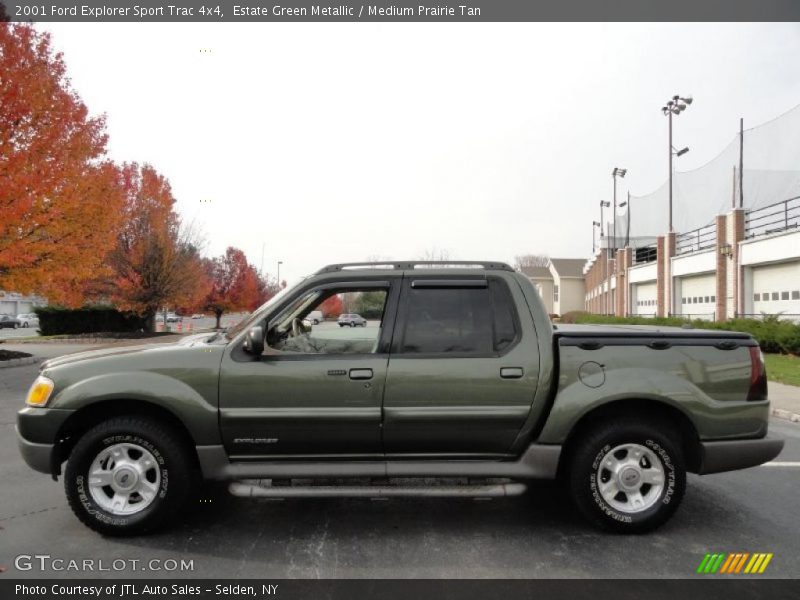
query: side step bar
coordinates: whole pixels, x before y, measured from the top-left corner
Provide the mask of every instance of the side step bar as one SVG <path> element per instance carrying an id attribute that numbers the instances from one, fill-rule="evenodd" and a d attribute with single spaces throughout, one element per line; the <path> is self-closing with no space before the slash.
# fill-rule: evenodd
<path id="1" fill-rule="evenodd" d="M 402 485 L 353 485 L 331 486 L 316 485 L 306 486 L 272 486 L 269 480 L 244 480 L 229 484 L 229 492 L 236 497 L 269 497 L 273 498 L 312 497 L 326 498 L 333 497 L 467 497 L 495 497 L 518 496 L 525 492 L 527 486 L 522 483 L 501 483 L 481 485 L 445 485 L 441 486 L 431 485 L 418 486 Z"/>

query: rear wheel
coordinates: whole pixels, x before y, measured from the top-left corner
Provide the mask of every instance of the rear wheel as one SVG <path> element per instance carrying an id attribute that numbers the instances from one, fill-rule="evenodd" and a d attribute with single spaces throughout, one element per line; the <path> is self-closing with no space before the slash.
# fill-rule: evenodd
<path id="1" fill-rule="evenodd" d="M 82 436 L 71 453 L 65 473 L 65 491 L 72 510 L 82 522 L 99 533 L 110 535 L 136 535 L 155 529 L 182 510 L 199 479 L 196 467 L 188 445 L 182 436 L 169 427 L 155 420 L 137 417 L 118 417 L 98 424 Z"/>
<path id="2" fill-rule="evenodd" d="M 670 518 L 682 500 L 686 485 L 686 474 L 683 456 L 676 436 L 639 418 L 601 422 L 577 443 L 571 456 L 569 467 L 569 482 L 571 494 L 580 512 L 593 523 L 605 529 L 625 533 L 639 533 L 655 529 Z"/>

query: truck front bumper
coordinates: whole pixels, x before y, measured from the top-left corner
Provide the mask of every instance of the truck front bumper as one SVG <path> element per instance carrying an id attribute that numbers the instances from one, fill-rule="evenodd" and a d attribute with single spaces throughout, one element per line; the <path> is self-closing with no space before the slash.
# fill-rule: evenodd
<path id="1" fill-rule="evenodd" d="M 730 440 L 701 442 L 701 460 L 698 474 L 709 474 L 736 470 L 756 466 L 770 461 L 779 455 L 783 448 L 784 440 L 766 437 L 757 439 Z"/>
<path id="2" fill-rule="evenodd" d="M 15 427 L 16 431 L 19 451 L 28 466 L 37 471 L 49 474 L 53 474 L 52 461 L 54 444 L 44 444 L 32 442 L 24 438 L 20 432 L 18 427 Z"/>

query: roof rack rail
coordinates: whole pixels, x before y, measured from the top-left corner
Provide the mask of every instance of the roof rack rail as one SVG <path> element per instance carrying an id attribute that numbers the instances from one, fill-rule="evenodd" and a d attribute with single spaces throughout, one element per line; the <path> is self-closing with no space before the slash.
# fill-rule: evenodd
<path id="1" fill-rule="evenodd" d="M 377 268 L 381 267 L 389 269 L 404 270 L 409 270 L 421 267 L 425 268 L 448 267 L 481 268 L 488 270 L 494 270 L 515 271 L 510 265 L 500 262 L 474 261 L 429 261 L 421 260 L 419 261 L 388 261 L 366 262 L 341 263 L 328 265 L 317 271 L 316 274 L 362 268 Z"/>

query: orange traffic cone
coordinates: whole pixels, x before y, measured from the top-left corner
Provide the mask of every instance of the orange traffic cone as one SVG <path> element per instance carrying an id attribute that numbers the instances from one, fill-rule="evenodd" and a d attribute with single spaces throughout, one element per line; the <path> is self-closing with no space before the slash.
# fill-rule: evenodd
<path id="1" fill-rule="evenodd" d="M 177 326 L 177 330 L 178 332 L 182 332 L 182 321 L 179 321 Z"/>

